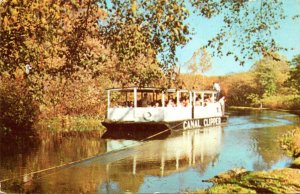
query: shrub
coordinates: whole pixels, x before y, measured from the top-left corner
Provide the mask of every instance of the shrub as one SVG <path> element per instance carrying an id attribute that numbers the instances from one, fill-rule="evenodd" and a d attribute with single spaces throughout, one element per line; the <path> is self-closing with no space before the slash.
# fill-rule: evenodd
<path id="1" fill-rule="evenodd" d="M 287 109 L 292 110 L 299 109 L 300 105 L 300 98 L 299 96 L 291 95 L 276 95 L 278 96 L 273 95 L 275 96 L 264 97 L 266 98 L 262 99 L 262 104 L 263 102 L 264 107 L 282 109 Z"/>
<path id="2" fill-rule="evenodd" d="M 0 118 L 0 135 L 15 137 L 26 137 L 30 136 L 34 134 L 33 125 L 36 120 L 38 113 L 38 105 L 34 101 L 33 95 L 30 93 L 28 85 L 24 79 L 14 80 L 6 78 L 0 79 L 0 113 L 1 111 Z"/>
<path id="3" fill-rule="evenodd" d="M 293 98 L 288 101 L 287 102 L 289 106 L 290 109 L 295 110 L 299 110 L 300 108 L 300 96 L 295 97 Z"/>
<path id="4" fill-rule="evenodd" d="M 41 113 L 39 117 L 41 120 L 46 119 L 50 119 L 53 117 L 76 116 L 84 115 L 85 116 L 94 116 L 103 115 L 106 110 L 106 99 L 105 90 L 103 89 L 105 80 L 97 79 L 92 79 L 87 76 L 79 80 L 72 80 L 74 81 L 66 80 L 62 80 L 62 84 L 60 80 L 53 80 L 45 82 L 46 89 L 43 92 L 43 100 L 44 104 L 40 106 Z"/>
<path id="5" fill-rule="evenodd" d="M 300 157 L 300 129 L 299 127 L 291 131 L 289 131 L 282 136 L 280 140 L 281 147 L 285 150 L 286 150 L 288 154 L 294 157 Z"/>

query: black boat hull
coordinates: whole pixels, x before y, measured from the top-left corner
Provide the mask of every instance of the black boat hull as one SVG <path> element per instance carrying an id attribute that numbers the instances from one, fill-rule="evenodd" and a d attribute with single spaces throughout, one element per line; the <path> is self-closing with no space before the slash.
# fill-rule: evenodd
<path id="1" fill-rule="evenodd" d="M 106 127 L 109 130 L 119 131 L 120 130 L 144 131 L 150 131 L 157 130 L 161 131 L 169 129 L 170 130 L 191 129 L 205 127 L 221 125 L 227 123 L 228 116 L 223 116 L 221 117 L 202 118 L 198 119 L 191 119 L 178 121 L 162 122 L 131 122 L 125 121 L 127 122 L 121 121 L 106 121 L 102 122 L 102 125 Z"/>

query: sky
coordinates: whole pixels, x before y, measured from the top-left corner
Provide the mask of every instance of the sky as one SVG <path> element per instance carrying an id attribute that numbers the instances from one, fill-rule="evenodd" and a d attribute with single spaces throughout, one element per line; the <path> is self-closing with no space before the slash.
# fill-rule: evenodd
<path id="1" fill-rule="evenodd" d="M 191 15 L 191 17 L 188 21 L 190 25 L 194 30 L 194 34 L 191 41 L 182 48 L 178 48 L 176 55 L 178 58 L 178 64 L 180 67 L 182 73 L 188 73 L 186 62 L 190 59 L 195 51 L 202 46 L 206 44 L 208 40 L 215 36 L 219 31 L 223 23 L 221 16 L 210 19 L 206 19 L 202 17 L 194 15 Z M 289 61 L 296 55 L 300 54 L 300 19 L 294 20 L 291 17 L 297 14 L 300 14 L 300 0 L 283 0 L 285 13 L 287 14 L 287 19 L 281 22 L 281 28 L 273 31 L 273 37 L 277 43 L 281 46 L 290 49 L 287 51 L 280 51 L 280 54 L 285 55 Z M 235 62 L 233 56 L 224 56 L 221 58 L 217 57 L 213 57 L 212 64 L 212 68 L 205 74 L 213 77 L 213 75 L 217 76 L 246 71 L 248 71 L 251 67 L 259 58 L 252 61 L 247 61 L 244 66 L 240 66 L 239 63 Z M 227 49 L 235 49 L 230 47 Z"/>

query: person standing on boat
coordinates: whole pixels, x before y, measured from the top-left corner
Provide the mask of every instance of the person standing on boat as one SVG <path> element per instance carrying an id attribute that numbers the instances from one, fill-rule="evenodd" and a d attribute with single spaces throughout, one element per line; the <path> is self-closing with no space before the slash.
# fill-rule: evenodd
<path id="1" fill-rule="evenodd" d="M 225 96 L 224 96 L 220 98 L 218 102 L 220 103 L 221 107 L 222 114 L 224 117 L 225 113 L 225 103 L 226 99 L 225 101 Z"/>
<path id="2" fill-rule="evenodd" d="M 217 92 L 216 97 L 216 101 L 218 101 L 220 96 L 221 88 L 219 83 L 215 82 L 213 84 L 213 90 L 215 90 Z"/>

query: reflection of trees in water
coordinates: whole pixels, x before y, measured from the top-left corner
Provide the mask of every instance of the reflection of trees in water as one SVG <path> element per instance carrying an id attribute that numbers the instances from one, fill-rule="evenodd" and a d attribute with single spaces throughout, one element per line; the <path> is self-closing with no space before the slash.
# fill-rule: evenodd
<path id="1" fill-rule="evenodd" d="M 153 177 L 167 182 L 174 177 L 175 173 L 187 172 L 187 169 L 194 169 L 202 175 L 211 166 L 218 164 L 219 156 L 222 147 L 224 143 L 224 135 L 222 129 L 212 129 L 208 130 L 194 130 L 171 132 L 166 140 L 162 137 L 143 143 L 139 146 L 124 150 L 122 150 L 110 155 L 103 160 L 99 159 L 95 163 L 89 162 L 76 165 L 71 168 L 65 168 L 60 170 L 56 170 L 54 174 L 39 176 L 27 177 L 28 182 L 23 184 L 21 180 L 11 185 L 11 191 L 17 192 L 52 193 L 56 192 L 61 193 L 109 192 L 113 193 L 128 190 L 132 192 L 138 192 L 142 186 L 145 186 L 145 182 L 149 183 L 148 177 Z M 123 142 L 127 140 L 105 140 L 105 143 L 96 139 L 87 138 L 79 133 L 78 135 L 66 136 L 62 133 L 55 136 L 45 136 L 40 145 L 36 147 L 34 151 L 21 155 L 10 153 L 12 156 L 7 158 L 0 163 L 6 163 L 0 167 L 0 176 L 8 177 L 13 174 L 23 174 L 38 169 L 43 169 L 55 165 L 71 161 L 91 155 L 95 155 L 106 151 L 108 142 Z M 239 130 L 235 134 L 241 144 L 250 144 L 254 142 L 252 147 L 247 147 L 256 159 L 253 164 L 254 169 L 264 169 L 268 168 L 283 157 L 278 153 L 282 153 L 277 142 L 277 138 L 286 131 L 288 126 L 286 124 L 283 131 L 282 127 L 275 127 L 255 129 L 245 131 Z M 229 129 L 227 135 L 231 134 Z M 16 169 L 15 165 L 21 167 Z M 9 171 L 13 169 L 11 173 Z"/>
<path id="2" fill-rule="evenodd" d="M 199 165 L 196 165 L 197 170 L 199 171 L 201 175 L 203 175 L 208 167 L 210 166 L 214 166 L 217 165 L 218 160 L 219 158 L 219 154 L 218 154 L 214 156 L 211 156 L 205 157 L 203 162 L 198 164 Z"/>
<path id="3" fill-rule="evenodd" d="M 40 140 L 37 138 L 32 137 L 30 138 L 23 138 L 17 137 L 19 138 L 13 137 L 14 138 L 4 137 L 0 137 L 0 174 L 1 179 L 8 178 L 6 177 L 10 174 L 13 176 L 17 175 L 17 171 L 13 171 L 11 170 L 19 168 L 21 169 L 25 167 L 25 162 L 27 158 L 35 154 L 35 152 L 38 146 L 40 146 Z"/>
<path id="4" fill-rule="evenodd" d="M 99 141 L 99 134 L 97 138 L 90 138 L 91 134 L 80 132 L 71 136 L 66 135 L 66 133 L 42 134 L 40 139 L 22 141 L 17 143 L 17 146 L 11 142 L 5 146 L 1 146 L 5 143 L 1 141 L 0 151 L 1 157 L 0 170 L 1 180 L 8 178 L 9 179 L 15 177 L 21 177 L 18 179 L 2 183 L 2 188 L 6 188 L 9 187 L 11 192 L 24 192 L 27 188 L 30 193 L 33 190 L 40 193 L 41 189 L 48 183 L 43 182 L 43 184 L 39 186 L 39 175 L 44 176 L 47 172 L 35 174 L 30 177 L 30 174 L 21 178 L 22 175 L 41 170 L 46 169 L 68 163 L 99 154 L 105 150 L 104 142 Z"/>
<path id="5" fill-rule="evenodd" d="M 253 166 L 255 170 L 262 170 L 270 168 L 273 165 L 281 159 L 284 157 L 283 152 L 280 147 L 278 141 L 281 136 L 288 130 L 288 126 L 285 126 L 283 131 L 282 125 L 277 127 L 272 127 L 256 129 L 253 129 L 250 134 L 253 139 L 255 139 L 255 145 L 252 145 L 255 147 L 255 151 L 259 154 L 256 161 Z M 290 128 L 292 129 L 292 125 Z"/>
<path id="6" fill-rule="evenodd" d="M 96 193 L 99 184 L 107 180 L 105 170 L 106 172 L 105 165 L 93 165 L 88 168 L 84 166 L 74 166 L 71 168 L 67 168 L 49 175 L 42 177 L 42 179 L 36 179 L 30 192 L 35 193 Z M 38 187 L 35 186 L 38 185 Z"/>
<path id="7" fill-rule="evenodd" d="M 33 192 L 37 193 L 52 192 L 57 192 L 61 193 L 70 192 L 76 193 L 97 192 L 109 192 L 130 190 L 132 192 L 138 192 L 145 179 L 146 176 L 165 177 L 170 176 L 177 172 L 182 172 L 189 168 L 199 169 L 204 172 L 207 167 L 213 164 L 217 157 L 222 143 L 223 135 L 221 128 L 213 128 L 210 130 L 191 130 L 171 135 L 167 140 L 153 140 L 136 147 L 132 148 L 133 152 L 126 150 L 114 153 L 118 155 L 125 155 L 126 159 L 120 159 L 117 155 L 113 161 L 114 156 L 108 156 L 109 162 L 105 163 L 100 159 L 93 163 L 83 163 L 67 168 L 60 169 L 31 176 L 24 177 L 13 184 L 10 181 L 10 187 L 9 191 L 18 192 Z M 44 136 L 39 146 L 37 146 L 34 152 L 21 160 L 13 161 L 11 166 L 17 166 L 23 161 L 23 169 L 13 169 L 14 174 L 24 174 L 36 170 L 43 169 L 83 158 L 105 152 L 106 146 L 103 141 L 81 137 L 66 137 L 61 134 Z M 9 174 L 5 172 L 8 178 Z"/>

